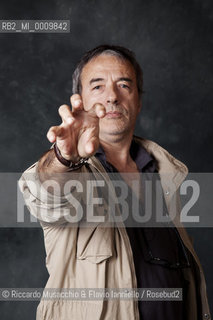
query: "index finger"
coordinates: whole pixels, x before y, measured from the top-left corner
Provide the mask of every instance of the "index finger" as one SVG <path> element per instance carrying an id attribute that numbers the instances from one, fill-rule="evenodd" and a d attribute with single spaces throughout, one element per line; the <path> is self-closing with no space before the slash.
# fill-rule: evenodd
<path id="1" fill-rule="evenodd" d="M 74 118 L 69 106 L 64 104 L 65 105 L 62 105 L 60 106 L 58 111 L 60 116 L 61 116 L 63 122 L 69 124 L 71 124 L 74 120 Z"/>
<path id="2" fill-rule="evenodd" d="M 84 108 L 83 109 L 83 104 L 81 96 L 78 94 L 73 94 L 70 98 L 71 105 L 72 107 L 72 111 L 83 110 Z"/>

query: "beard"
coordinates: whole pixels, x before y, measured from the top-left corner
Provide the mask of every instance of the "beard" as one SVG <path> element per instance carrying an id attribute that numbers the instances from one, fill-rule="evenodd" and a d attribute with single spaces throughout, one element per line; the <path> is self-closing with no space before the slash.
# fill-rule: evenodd
<path id="1" fill-rule="evenodd" d="M 133 134 L 136 120 L 137 116 L 133 113 L 130 111 L 136 109 L 132 107 L 128 108 L 131 110 L 128 110 L 121 105 L 119 104 L 107 104 L 109 105 L 105 106 L 106 110 L 106 116 L 99 121 L 99 136 L 102 137 L 107 136 L 115 142 L 121 140 L 126 136 L 132 134 Z M 107 117 L 107 113 L 114 113 L 112 112 L 119 113 L 118 117 Z"/>
<path id="2" fill-rule="evenodd" d="M 134 129 L 135 128 L 131 126 L 129 120 L 128 122 L 128 118 L 122 117 L 120 118 L 115 120 L 107 119 L 100 119 L 99 126 L 99 138 L 105 140 L 104 137 L 111 140 L 113 142 L 118 142 L 124 139 L 124 137 L 133 133 Z"/>

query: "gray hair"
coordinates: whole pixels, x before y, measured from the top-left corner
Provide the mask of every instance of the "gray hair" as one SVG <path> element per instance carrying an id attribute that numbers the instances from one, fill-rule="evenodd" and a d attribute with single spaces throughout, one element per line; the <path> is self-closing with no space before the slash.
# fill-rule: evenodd
<path id="1" fill-rule="evenodd" d="M 101 45 L 85 53 L 81 60 L 79 62 L 73 74 L 72 78 L 73 82 L 73 86 L 72 88 L 73 94 L 81 94 L 82 89 L 81 78 L 81 74 L 83 69 L 86 64 L 94 58 L 98 56 L 103 54 L 107 54 L 115 56 L 119 58 L 120 59 L 129 61 L 132 65 L 135 71 L 136 77 L 137 85 L 139 96 L 141 96 L 143 92 L 143 73 L 141 68 L 135 57 L 134 53 L 128 49 L 124 47 L 111 45 Z"/>

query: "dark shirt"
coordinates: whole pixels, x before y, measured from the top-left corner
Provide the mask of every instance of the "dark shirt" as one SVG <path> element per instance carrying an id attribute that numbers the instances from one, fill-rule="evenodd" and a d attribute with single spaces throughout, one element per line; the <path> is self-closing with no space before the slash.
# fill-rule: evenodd
<path id="1" fill-rule="evenodd" d="M 138 288 L 183 288 L 183 297 L 186 293 L 186 283 L 183 277 L 182 269 L 178 266 L 178 262 L 182 267 L 188 261 L 186 249 L 183 244 L 176 229 L 177 228 L 135 227 L 125 227 L 129 238 L 133 254 L 137 283 Z M 141 320 L 184 320 L 184 301 L 139 301 L 138 303 Z M 137 165 L 139 172 L 150 173 L 157 173 L 157 168 L 155 160 L 145 149 L 133 140 L 130 149 L 130 155 Z M 107 162 L 103 149 L 100 147 L 95 155 L 102 164 L 108 173 L 118 173 L 116 168 Z M 157 258 L 152 260 L 151 256 Z"/>

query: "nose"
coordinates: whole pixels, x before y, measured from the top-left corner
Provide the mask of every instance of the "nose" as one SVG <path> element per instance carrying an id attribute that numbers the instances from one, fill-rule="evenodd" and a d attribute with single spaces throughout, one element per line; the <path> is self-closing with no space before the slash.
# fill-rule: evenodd
<path id="1" fill-rule="evenodd" d="M 108 104 L 118 104 L 118 94 L 116 89 L 114 85 L 112 85 L 108 88 L 106 97 L 107 103 Z"/>

